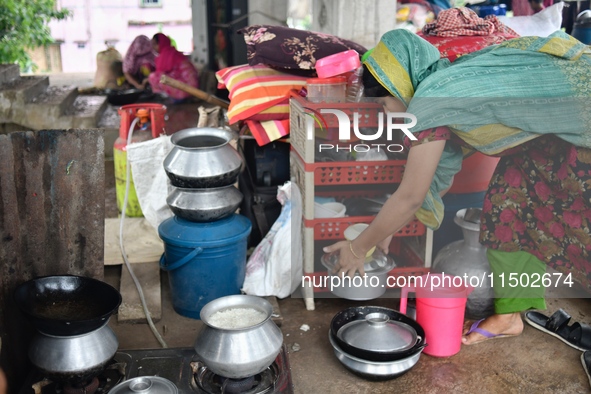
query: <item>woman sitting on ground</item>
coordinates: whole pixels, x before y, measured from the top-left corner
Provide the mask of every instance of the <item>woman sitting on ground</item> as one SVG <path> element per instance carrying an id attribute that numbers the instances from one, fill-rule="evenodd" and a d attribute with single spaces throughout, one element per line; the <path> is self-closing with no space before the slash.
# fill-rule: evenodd
<path id="1" fill-rule="evenodd" d="M 155 71 L 155 59 L 156 57 L 152 47 L 151 41 L 146 35 L 140 35 L 135 38 L 128 50 L 123 61 L 123 72 L 128 83 L 138 89 L 144 89 L 148 83 L 148 77 L 151 72 Z"/>
<path id="2" fill-rule="evenodd" d="M 193 87 L 198 88 L 198 71 L 187 56 L 177 50 L 171 45 L 171 41 L 169 37 L 161 33 L 157 33 L 152 39 L 152 45 L 154 49 L 158 54 L 156 61 L 156 70 L 149 77 L 149 81 L 153 92 L 159 92 L 164 93 L 175 101 L 180 102 L 190 97 L 190 94 L 183 91 L 160 83 L 161 76 L 164 75 Z"/>
<path id="3" fill-rule="evenodd" d="M 437 49 L 417 35 L 401 29 L 386 33 L 365 62 L 364 80 L 366 96 L 378 97 L 388 112 L 408 112 L 415 115 L 418 123 L 411 130 L 417 138 L 411 145 L 401 183 L 366 230 L 352 242 L 343 241 L 324 248 L 325 252 L 339 252 L 339 274 L 354 275 L 357 270 L 363 275 L 364 255 L 376 244 L 386 252 L 392 236 L 415 216 L 432 229 L 438 228 L 443 218 L 442 194 L 450 187 L 454 176 L 461 167 L 463 148 L 469 147 L 485 154 L 501 157 L 486 194 L 481 217 L 480 242 L 488 248 L 487 256 L 494 278 L 495 314 L 475 324 L 464 333 L 463 344 L 471 345 L 498 336 L 516 336 L 523 331 L 523 323 L 520 312 L 530 309 L 545 309 L 544 287 L 508 287 L 507 280 L 511 274 L 543 277 L 547 264 L 589 288 L 591 288 L 591 118 L 587 104 L 591 95 L 591 51 L 583 44 L 562 32 L 557 32 L 546 38 L 528 37 L 513 39 L 462 57 L 452 64 L 441 59 Z M 500 284 L 500 274 L 505 276 L 505 287 Z"/>

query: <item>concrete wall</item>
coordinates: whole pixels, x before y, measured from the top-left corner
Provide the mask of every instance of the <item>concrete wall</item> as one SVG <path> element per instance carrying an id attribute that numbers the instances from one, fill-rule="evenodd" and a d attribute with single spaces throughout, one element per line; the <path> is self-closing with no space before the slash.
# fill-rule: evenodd
<path id="1" fill-rule="evenodd" d="M 313 0 L 313 21 L 311 30 L 332 34 L 342 38 L 349 39 L 368 48 L 375 46 L 383 33 L 393 29 L 396 23 L 396 10 L 397 2 L 392 0 Z"/>
<path id="2" fill-rule="evenodd" d="M 191 18 L 191 0 L 162 0 L 162 6 L 147 8 L 140 6 L 141 0 L 59 0 L 59 7 L 71 9 L 73 16 L 64 21 L 52 22 L 50 26 L 53 38 L 63 42 L 61 46 L 62 64 L 62 72 L 94 72 L 96 68 L 96 57 L 97 53 L 106 49 L 105 41 L 115 42 L 115 48 L 124 56 L 130 44 L 137 35 L 144 34 L 150 37 L 158 32 L 161 24 L 162 32 L 171 36 L 176 41 L 178 50 L 189 53 L 193 50 Z"/>

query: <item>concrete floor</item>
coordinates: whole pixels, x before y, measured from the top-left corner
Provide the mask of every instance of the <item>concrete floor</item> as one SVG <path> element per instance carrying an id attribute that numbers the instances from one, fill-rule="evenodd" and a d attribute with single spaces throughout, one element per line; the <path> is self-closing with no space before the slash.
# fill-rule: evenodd
<path id="1" fill-rule="evenodd" d="M 288 298 L 278 301 L 284 321 L 281 327 L 286 345 L 290 351 L 289 358 L 296 393 L 391 393 L 395 392 L 416 393 L 497 393 L 501 392 L 512 393 L 542 392 L 547 393 L 590 393 L 590 385 L 579 359 L 581 353 L 558 340 L 527 325 L 521 336 L 489 341 L 472 346 L 464 346 L 458 354 L 448 358 L 435 358 L 423 354 L 417 364 L 406 374 L 393 380 L 379 382 L 363 379 L 345 369 L 335 357 L 327 336 L 331 319 L 339 311 L 353 305 L 378 305 L 398 309 L 398 299 L 382 299 L 369 302 L 355 302 L 331 298 L 316 299 L 316 311 L 307 311 L 302 300 L 297 298 Z M 183 347 L 192 346 L 201 325 L 200 321 L 178 315 L 172 308 L 171 293 L 166 272 L 161 272 L 162 296 L 162 319 L 155 325 L 170 347 Z M 143 349 L 160 347 L 147 324 L 119 324 L 114 316 L 109 323 L 119 339 L 120 349 Z M 549 315 L 559 308 L 563 308 L 573 316 L 574 321 L 591 323 L 591 303 L 588 299 L 574 298 L 580 294 L 573 292 L 548 292 L 548 309 L 544 312 Z M 190 126 L 195 119 L 195 105 L 189 105 L 182 108 L 175 108 L 169 113 L 178 115 L 169 117 L 169 130 L 174 131 Z M 106 217 L 116 217 L 117 213 L 112 162 L 106 161 Z M 122 266 L 107 266 L 105 270 L 105 280 L 118 288 Z M 299 328 L 306 323 L 311 329 L 305 332 Z"/>

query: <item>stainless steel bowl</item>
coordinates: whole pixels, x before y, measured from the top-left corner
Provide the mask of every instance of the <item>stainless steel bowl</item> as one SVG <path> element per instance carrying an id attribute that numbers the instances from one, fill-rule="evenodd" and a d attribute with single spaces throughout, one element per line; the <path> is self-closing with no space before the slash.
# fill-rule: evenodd
<path id="1" fill-rule="evenodd" d="M 239 379 L 258 374 L 271 365 L 279 353 L 283 342 L 283 336 L 281 331 L 271 319 L 272 307 L 268 301 L 259 297 L 244 295 L 233 295 L 219 298 L 210 302 L 204 306 L 200 313 L 200 317 L 204 324 L 195 342 L 195 351 L 204 364 L 215 373 L 223 377 Z M 210 319 L 217 311 L 224 311 L 236 308 L 251 308 L 264 313 L 266 317 L 262 322 L 242 328 L 230 329 L 217 327 L 212 324 Z"/>
<path id="2" fill-rule="evenodd" d="M 336 357 L 344 366 L 353 372 L 365 378 L 375 380 L 386 380 L 398 377 L 409 371 L 418 361 L 422 352 L 422 348 L 415 353 L 406 358 L 393 361 L 378 362 L 365 360 L 349 355 L 340 348 L 332 337 L 332 334 L 329 330 L 329 340 L 333 348 Z"/>
<path id="3" fill-rule="evenodd" d="M 174 214 L 189 221 L 196 222 L 208 222 L 225 218 L 234 213 L 240 205 L 243 199 L 243 194 L 233 185 L 223 187 L 204 189 L 198 189 L 174 188 L 167 198 L 167 203 Z"/>
<path id="4" fill-rule="evenodd" d="M 330 284 L 334 284 L 331 288 L 331 292 L 338 297 L 356 301 L 371 300 L 381 296 L 387 291 L 387 281 L 388 273 L 395 267 L 395 263 L 391 257 L 376 249 L 370 258 L 366 259 L 364 266 L 364 270 L 367 277 L 365 279 L 356 273 L 354 278 L 343 278 L 339 277 L 332 281 L 332 276 L 336 275 L 337 269 L 336 265 L 338 261 L 338 254 L 326 254 L 321 257 L 321 264 L 326 267 L 331 278 Z"/>
<path id="5" fill-rule="evenodd" d="M 209 188 L 225 186 L 235 183 L 243 167 L 243 160 L 241 154 L 229 144 L 236 136 L 232 132 L 220 129 L 210 128 L 191 128 L 176 132 L 171 136 L 171 141 L 174 146 L 163 162 L 164 169 L 170 180 L 172 185 L 184 188 Z"/>

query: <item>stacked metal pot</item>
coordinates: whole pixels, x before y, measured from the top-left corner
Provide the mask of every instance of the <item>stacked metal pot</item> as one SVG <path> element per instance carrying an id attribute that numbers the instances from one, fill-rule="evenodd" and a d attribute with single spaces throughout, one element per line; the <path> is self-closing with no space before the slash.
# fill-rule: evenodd
<path id="1" fill-rule="evenodd" d="M 231 146 L 230 141 L 235 138 L 232 132 L 220 129 L 210 128 L 192 128 L 179 131 L 172 135 L 171 140 L 174 147 L 165 159 L 163 165 L 173 188 L 167 199 L 167 203 L 176 216 L 192 222 L 211 222 L 225 218 L 233 214 L 242 202 L 243 195 L 234 185 L 243 167 L 243 159 L 236 149 Z"/>
<path id="2" fill-rule="evenodd" d="M 159 224 L 158 232 L 165 245 L 164 253 L 160 261 L 160 267 L 168 272 L 174 310 L 183 316 L 199 319 L 201 308 L 208 302 L 220 297 L 239 294 L 244 281 L 246 270 L 247 242 L 252 226 L 247 217 L 235 213 L 244 196 L 234 185 L 243 167 L 242 155 L 229 143 L 236 137 L 232 132 L 214 128 L 192 128 L 176 132 L 171 138 L 174 147 L 165 159 L 163 165 L 173 187 L 166 201 L 175 215 Z"/>
<path id="3" fill-rule="evenodd" d="M 329 334 L 329 340 L 339 361 L 347 368 L 359 375 L 369 379 L 383 380 L 395 378 L 407 372 L 417 363 L 426 344 L 424 330 L 416 321 L 394 310 L 376 306 L 363 306 L 361 307 L 351 307 L 337 313 L 332 319 Z"/>
<path id="4" fill-rule="evenodd" d="M 15 289 L 14 298 L 17 305 L 38 331 L 32 340 L 28 352 L 31 362 L 48 378 L 71 387 L 98 384 L 96 377 L 100 374 L 117 351 L 118 341 L 114 333 L 107 324 L 110 317 L 117 309 L 121 302 L 121 296 L 118 291 L 108 284 L 92 278 L 70 275 L 40 277 L 23 283 Z"/>

